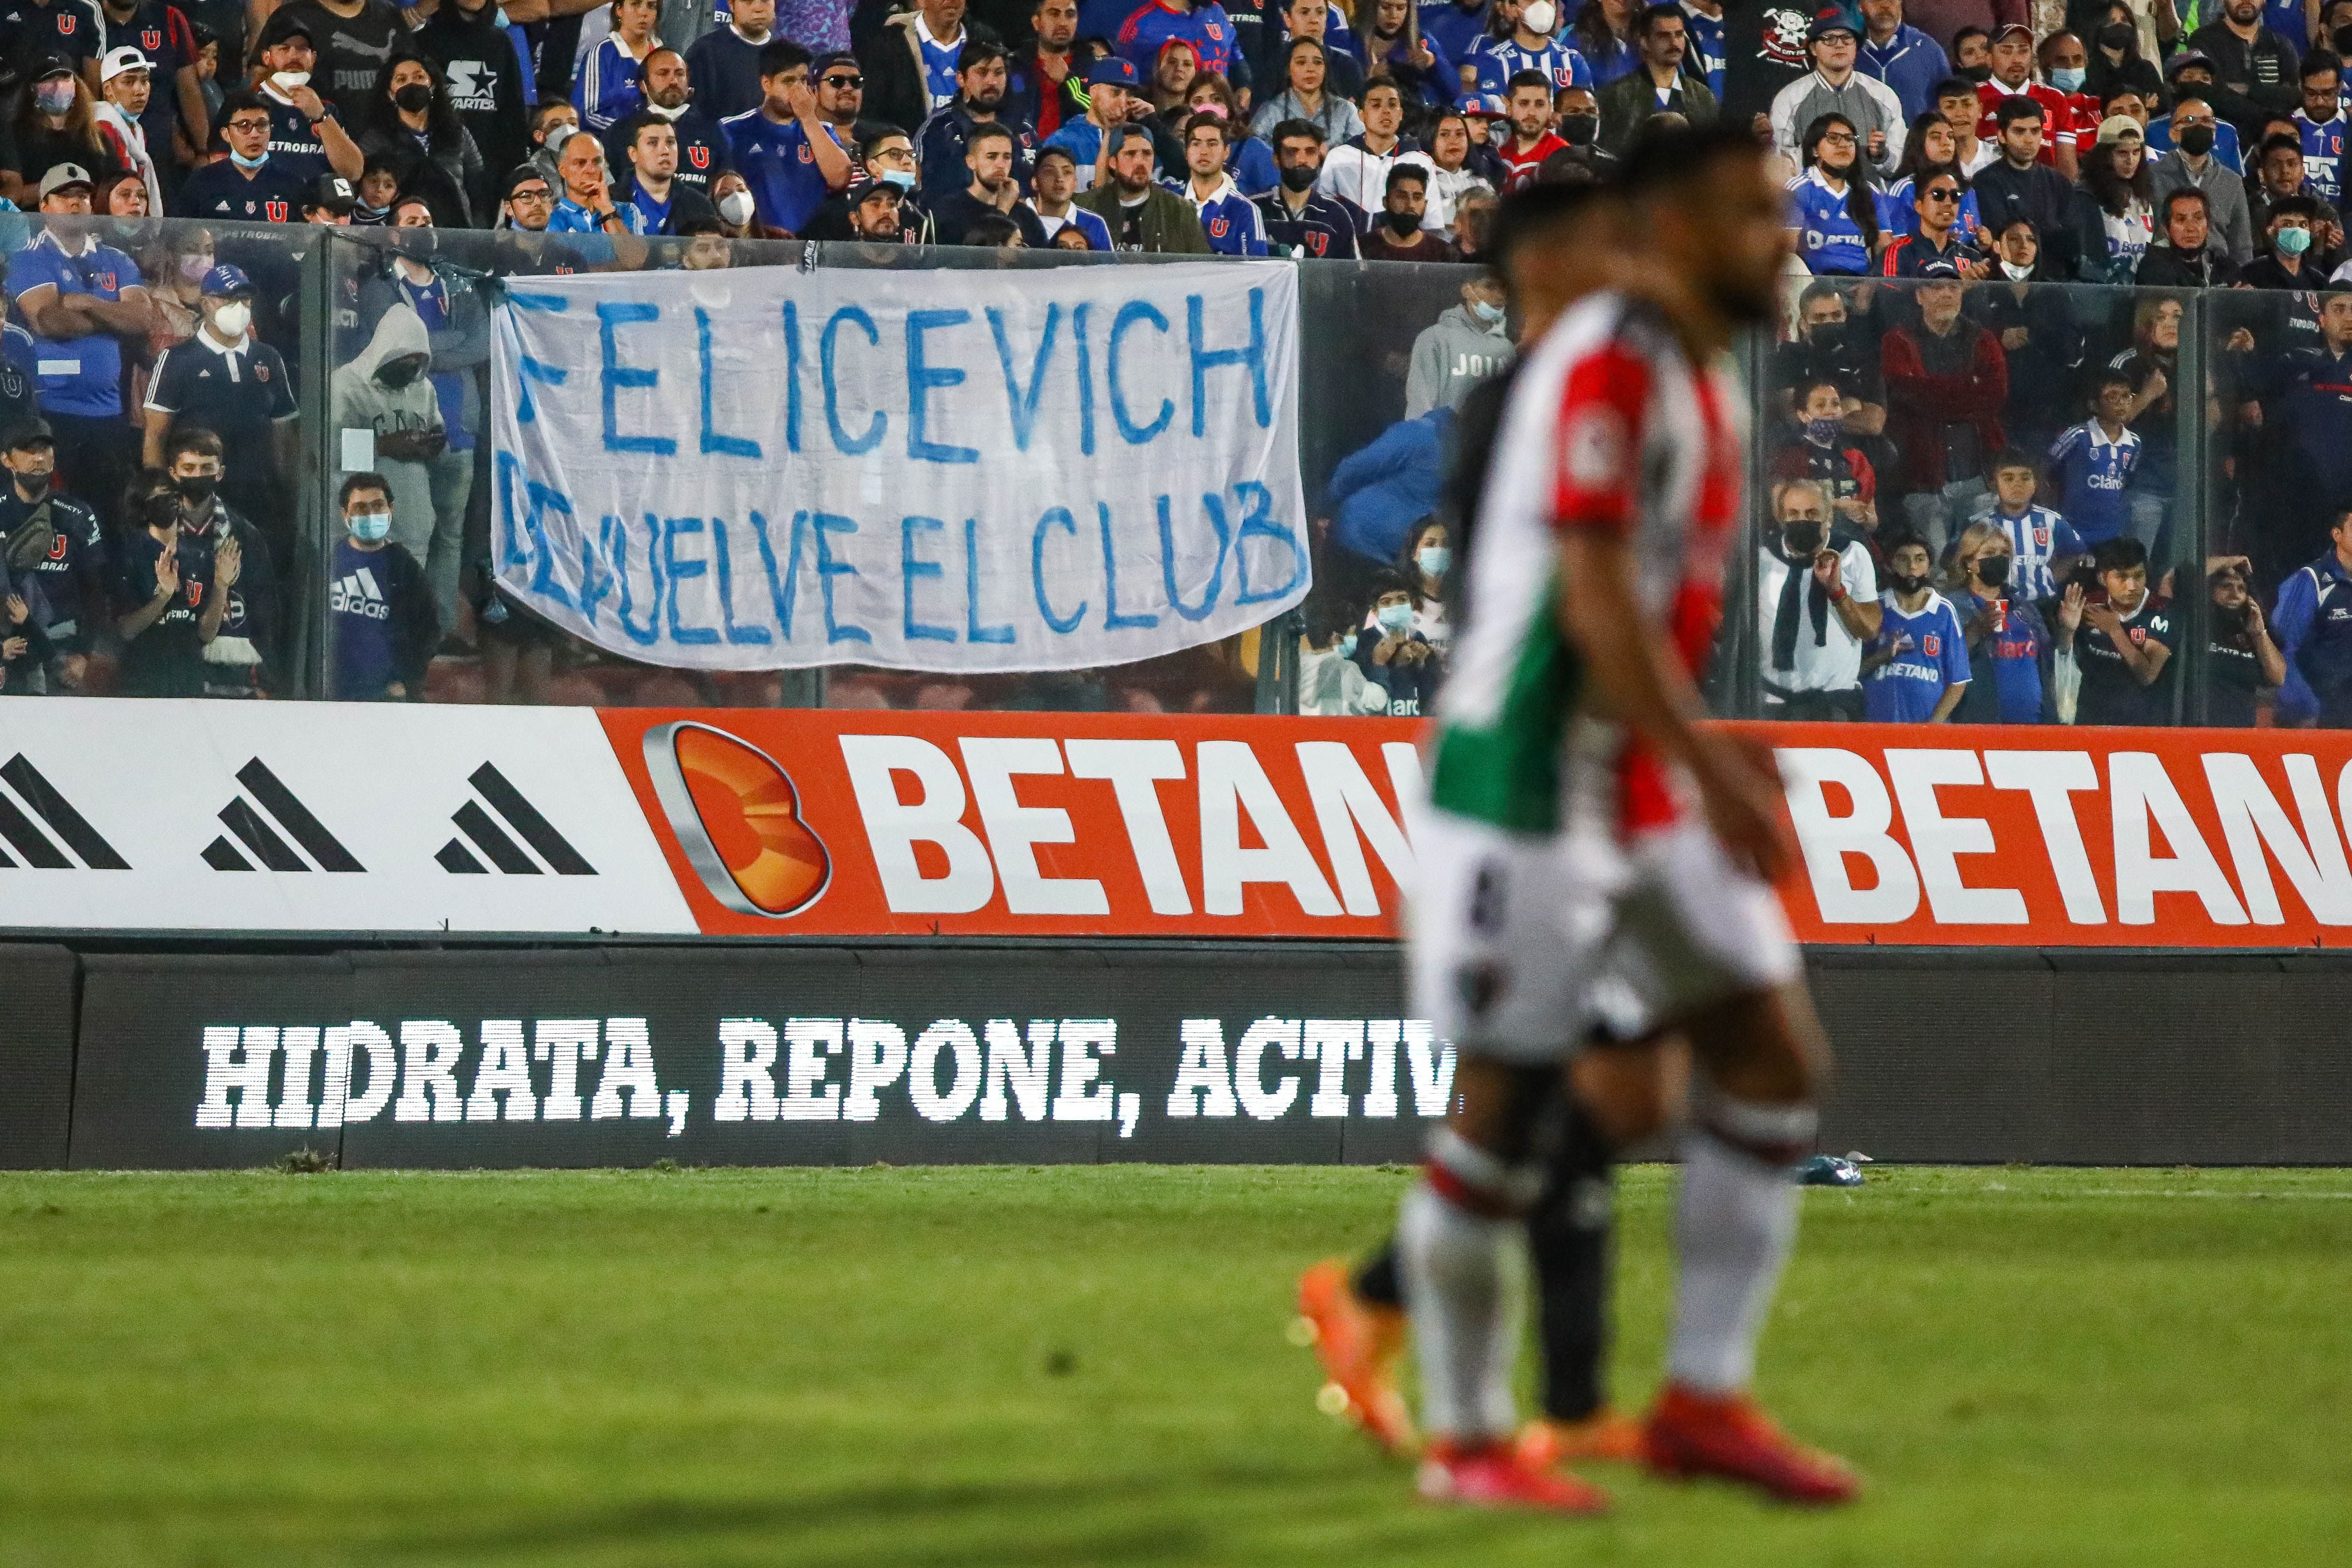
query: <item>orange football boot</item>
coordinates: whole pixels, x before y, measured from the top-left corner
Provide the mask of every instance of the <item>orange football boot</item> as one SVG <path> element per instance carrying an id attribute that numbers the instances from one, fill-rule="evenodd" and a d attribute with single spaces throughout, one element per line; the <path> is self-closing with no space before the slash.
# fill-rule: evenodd
<path id="1" fill-rule="evenodd" d="M 1395 1369 L 1405 1344 L 1407 1327 L 1404 1313 L 1395 1309 L 1365 1303 L 1354 1294 L 1345 1260 L 1331 1258 L 1313 1265 L 1300 1277 L 1297 1306 L 1328 1380 L 1318 1404 L 1330 1414 L 1349 1416 L 1388 1453 L 1408 1453 L 1417 1446 L 1417 1437 L 1407 1405 L 1396 1387 Z"/>
<path id="2" fill-rule="evenodd" d="M 1748 1395 L 1712 1397 L 1670 1383 L 1663 1391 L 1644 1431 L 1646 1463 L 1654 1472 L 1673 1479 L 1711 1476 L 1747 1483 L 1780 1500 L 1797 1503 L 1825 1505 L 1849 1501 L 1859 1492 L 1859 1479 L 1842 1459 L 1795 1442 L 1779 1428 Z"/>
<path id="3" fill-rule="evenodd" d="M 1517 1458 L 1513 1443 L 1500 1442 L 1459 1447 L 1443 1440 L 1433 1442 L 1418 1470 L 1417 1488 L 1430 1500 L 1492 1509 L 1522 1509 L 1590 1517 L 1606 1512 L 1612 1504 L 1608 1493 L 1571 1475 L 1527 1465 Z"/>
<path id="4" fill-rule="evenodd" d="M 1637 1419 L 1605 1406 L 1585 1419 L 1570 1423 L 1541 1418 L 1528 1422 L 1517 1437 L 1517 1450 L 1521 1462 L 1539 1469 L 1584 1460 L 1630 1464 L 1640 1462 L 1644 1455 L 1643 1427 Z"/>

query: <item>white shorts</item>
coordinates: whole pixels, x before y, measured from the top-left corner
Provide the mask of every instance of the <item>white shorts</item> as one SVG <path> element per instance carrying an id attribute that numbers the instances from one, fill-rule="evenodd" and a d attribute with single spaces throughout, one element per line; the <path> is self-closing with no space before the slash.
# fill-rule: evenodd
<path id="1" fill-rule="evenodd" d="M 1531 836 L 1426 809 L 1415 826 L 1416 887 L 1411 906 L 1410 979 L 1414 1013 L 1465 1052 L 1529 1066 L 1563 1061 L 1577 1053 L 1596 1024 L 1626 1040 L 1723 998 L 1779 986 L 1800 973 L 1801 956 L 1775 891 L 1733 866 L 1703 822 L 1687 821 L 1625 836 L 1601 828 Z"/>

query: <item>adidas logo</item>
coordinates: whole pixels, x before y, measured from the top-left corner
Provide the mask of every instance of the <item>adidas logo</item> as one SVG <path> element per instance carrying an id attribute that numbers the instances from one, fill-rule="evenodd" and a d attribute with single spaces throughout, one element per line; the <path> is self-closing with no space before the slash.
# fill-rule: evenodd
<path id="1" fill-rule="evenodd" d="M 353 572 L 337 580 L 331 592 L 331 612 L 337 613 L 355 614 L 378 621 L 388 619 L 389 606 L 369 567 L 362 567 Z"/>
<path id="2" fill-rule="evenodd" d="M 76 869 L 76 861 L 89 870 L 128 870 L 128 863 L 21 752 L 0 767 L 0 779 L 15 795 L 0 791 L 0 840 L 15 850 L 15 858 L 0 848 L 0 868 L 13 868 L 20 864 L 32 869 Z M 46 835 L 32 817 L 48 829 Z"/>
<path id="3" fill-rule="evenodd" d="M 240 794 L 216 813 L 219 819 L 261 865 L 274 872 L 304 873 L 316 869 L 332 873 L 360 873 L 365 869 L 348 851 L 257 757 L 236 774 L 252 800 Z M 217 836 L 202 852 L 202 859 L 218 872 L 248 872 L 255 866 L 226 835 Z"/>
<path id="4" fill-rule="evenodd" d="M 462 837 L 453 837 L 434 857 L 448 873 L 484 875 L 488 870 L 466 845 L 468 840 L 499 873 L 541 874 L 543 867 L 562 875 L 595 875 L 594 869 L 492 764 L 486 762 L 468 778 L 479 800 L 468 800 L 450 818 Z M 515 839 L 517 835 L 538 855 L 536 862 Z"/>

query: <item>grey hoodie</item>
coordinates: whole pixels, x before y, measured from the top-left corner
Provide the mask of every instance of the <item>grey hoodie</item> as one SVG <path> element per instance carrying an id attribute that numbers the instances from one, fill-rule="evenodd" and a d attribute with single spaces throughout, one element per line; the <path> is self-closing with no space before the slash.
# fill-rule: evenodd
<path id="1" fill-rule="evenodd" d="M 1513 348 L 1500 321 L 1491 329 L 1482 324 L 1465 304 L 1449 308 L 1418 336 L 1412 350 L 1406 390 L 1405 419 L 1418 418 L 1435 407 L 1457 407 L 1474 384 L 1502 369 L 1512 357 Z"/>
<path id="2" fill-rule="evenodd" d="M 420 375 L 402 388 L 391 388 L 375 379 L 375 371 L 387 361 L 413 354 L 430 355 L 429 334 L 415 310 L 404 301 L 385 309 L 367 346 L 351 362 L 334 371 L 331 390 L 334 426 L 339 430 L 369 428 L 379 435 L 397 431 L 436 431 L 444 428 L 437 399 L 429 373 Z"/>

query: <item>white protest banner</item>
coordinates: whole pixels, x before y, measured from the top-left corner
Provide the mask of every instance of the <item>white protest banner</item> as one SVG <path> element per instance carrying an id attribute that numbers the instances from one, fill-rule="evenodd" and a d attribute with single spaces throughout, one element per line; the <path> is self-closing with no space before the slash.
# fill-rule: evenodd
<path id="1" fill-rule="evenodd" d="M 593 644 L 642 662 L 705 668 L 768 669 L 839 663 L 954 672 L 1075 669 L 1126 663 L 1229 636 L 1298 603 L 1311 584 L 1297 436 L 1297 290 L 1287 263 L 1226 263 L 989 270 L 665 271 L 511 280 L 496 329 L 494 554 L 499 582 L 539 614 Z"/>

